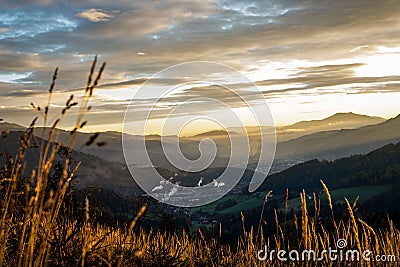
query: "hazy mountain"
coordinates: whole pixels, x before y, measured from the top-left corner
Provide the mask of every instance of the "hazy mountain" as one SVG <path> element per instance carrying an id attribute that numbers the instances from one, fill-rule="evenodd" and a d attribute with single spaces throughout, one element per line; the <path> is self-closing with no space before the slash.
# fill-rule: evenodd
<path id="1" fill-rule="evenodd" d="M 322 131 L 358 128 L 364 126 L 380 123 L 385 121 L 385 119 L 378 117 L 374 117 L 352 113 L 337 113 L 327 118 L 319 120 L 303 121 L 287 126 L 277 127 L 277 136 L 278 142 L 281 142 L 296 138 L 305 135 Z"/>
<path id="2" fill-rule="evenodd" d="M 72 158 L 73 164 L 81 161 L 81 165 L 76 173 L 77 177 L 76 181 L 78 182 L 76 186 L 79 188 L 90 186 L 104 187 L 127 195 L 138 193 L 139 189 L 127 169 L 125 164 L 114 162 L 110 162 L 95 156 L 76 151 L 73 151 Z M 16 131 L 12 131 L 8 133 L 7 137 L 0 139 L 0 165 L 5 164 L 5 154 L 8 153 L 13 156 L 17 153 L 19 146 L 22 132 Z M 37 167 L 39 156 L 39 149 L 42 139 L 38 138 L 35 138 L 35 142 L 32 143 L 25 158 L 26 165 L 25 176 L 28 177 L 32 169 Z M 55 163 L 59 162 L 63 163 L 66 157 L 61 153 L 56 155 Z"/>
<path id="3" fill-rule="evenodd" d="M 363 115 L 349 112 L 347 113 L 337 113 L 329 117 L 322 119 L 318 120 L 302 121 L 292 124 L 292 125 L 276 127 L 277 142 L 281 142 L 296 138 L 305 135 L 322 131 L 348 129 L 358 128 L 364 126 L 371 125 L 383 122 L 387 119 L 378 117 Z M 245 128 L 250 136 L 259 135 L 259 127 L 254 126 L 250 126 Z M 228 129 L 230 131 L 237 131 L 237 127 L 233 127 Z"/>
<path id="4" fill-rule="evenodd" d="M 107 131 L 101 133 L 96 141 L 103 142 L 107 144 L 100 147 L 96 145 L 86 146 L 85 143 L 89 140 L 93 133 L 78 132 L 77 135 L 74 150 L 98 157 L 111 162 L 125 163 L 122 146 L 122 132 Z M 147 150 L 150 158 L 154 166 L 176 170 L 167 160 L 163 152 L 163 144 L 167 149 L 175 143 L 176 136 L 163 136 L 162 141 L 160 135 L 150 135 L 145 137 Z M 187 158 L 196 159 L 200 156 L 199 143 L 203 138 L 198 138 L 189 139 L 187 138 L 180 138 L 180 148 L 182 152 Z M 228 157 L 230 153 L 230 146 L 229 139 L 221 139 L 216 141 L 217 149 L 217 156 L 210 167 L 221 167 L 226 166 Z M 134 135 L 124 134 L 124 139 L 128 146 L 134 151 L 136 151 L 144 137 Z M 56 129 L 55 136 L 55 140 L 68 146 L 70 138 L 70 132 L 60 129 Z M 23 131 L 25 128 L 16 124 L 4 123 L 0 123 L 0 130 L 15 131 L 13 130 Z M 44 140 L 49 134 L 50 128 L 35 127 L 34 132 L 35 136 L 41 137 L 43 133 Z M 146 164 L 143 155 L 135 154 L 138 165 Z"/>
<path id="5" fill-rule="evenodd" d="M 378 124 L 365 126 L 355 129 L 346 129 L 320 132 L 304 136 L 294 139 L 279 143 L 277 147 L 276 157 L 280 159 L 311 159 L 315 158 L 322 159 L 333 159 L 356 154 L 363 154 L 389 143 L 400 141 L 400 115 L 397 117 Z"/>
<path id="6" fill-rule="evenodd" d="M 124 163 L 114 162 L 110 162 L 96 156 L 74 150 L 72 154 L 72 165 L 82 162 L 76 174 L 77 178 L 75 180 L 77 188 L 81 189 L 89 187 L 104 188 L 129 196 L 136 195 L 142 192 L 135 182 Z M 204 184 L 210 183 L 213 179 L 217 179 L 225 169 L 212 164 L 211 166 L 202 171 L 194 173 L 176 170 L 172 165 L 167 168 L 163 166 L 157 167 L 157 171 L 167 179 L 173 182 L 178 182 L 185 186 L 196 186 L 199 180 L 204 178 Z M 0 167 L 5 164 L 7 153 L 13 156 L 18 153 L 22 131 L 10 131 L 5 138 L 0 138 Z M 39 157 L 41 138 L 36 137 L 32 140 L 31 145 L 25 158 L 27 164 L 24 174 L 25 177 L 29 177 L 31 170 L 37 168 Z M 246 170 L 242 181 L 248 182 L 253 174 L 252 170 Z M 54 164 L 58 162 L 63 163 L 66 156 L 62 153 L 57 153 Z M 152 142 L 156 142 L 159 147 L 160 142 L 153 140 L 148 144 L 152 145 Z M 115 137 L 115 133 L 109 133 L 109 136 Z M 157 149 L 153 148 L 153 153 L 157 153 Z M 164 162 L 159 165 L 166 165 Z M 86 136 L 84 134 L 79 137 Z M 169 178 L 173 177 L 173 181 Z M 142 155 L 137 156 L 142 157 Z"/>
<path id="7" fill-rule="evenodd" d="M 19 125 L 14 123 L 2 122 L 0 122 L 0 131 L 6 131 L 4 130 L 13 131 L 24 131 L 25 129 L 25 127 Z"/>
<path id="8" fill-rule="evenodd" d="M 187 137 L 189 138 L 204 137 L 202 138 L 213 137 L 228 137 L 230 135 L 234 135 L 238 134 L 238 133 L 234 131 L 230 131 L 230 129 L 228 132 L 224 130 L 214 130 L 210 131 L 197 134 L 191 137 Z"/>
<path id="9" fill-rule="evenodd" d="M 338 113 L 330 117 L 321 120 L 303 121 L 277 129 L 278 140 L 298 136 L 302 137 L 278 143 L 276 155 L 277 160 L 304 160 L 314 158 L 325 158 L 330 159 L 360 153 L 365 153 L 389 142 L 396 141 L 400 134 L 396 134 L 398 127 L 390 121 L 381 123 L 385 119 L 350 113 Z M 205 138 L 211 138 L 217 146 L 217 156 L 211 167 L 225 167 L 230 155 L 230 138 L 240 138 L 238 131 L 231 127 L 227 131 L 214 130 L 187 137 L 180 137 L 180 149 L 187 158 L 196 159 L 200 156 L 199 147 L 199 142 Z M 107 161 L 125 163 L 122 147 L 122 132 L 102 132 L 97 140 L 107 142 L 106 146 L 99 147 L 95 145 L 89 146 L 85 145 L 92 133 L 78 133 L 74 149 L 81 152 L 99 157 Z M 175 170 L 167 160 L 163 152 L 163 145 L 168 148 L 174 144 L 177 136 L 165 136 L 161 139 L 160 135 L 150 135 L 145 137 L 148 154 L 154 166 Z M 258 160 L 260 141 L 255 127 L 248 127 L 250 145 L 251 163 Z M 124 139 L 133 150 L 137 148 L 142 140 L 141 136 L 124 134 Z M 57 140 L 66 145 L 70 137 L 69 131 L 57 130 Z M 379 122 L 376 129 L 372 126 L 355 131 L 341 129 L 346 128 L 352 128 L 362 125 L 371 124 Z M 15 124 L 1 123 L 0 129 L 8 128 L 20 130 L 24 127 Z M 143 155 L 135 154 L 138 165 L 147 165 L 143 160 Z M 41 136 L 43 129 L 39 127 L 35 129 L 36 136 Z M 243 150 L 248 148 L 246 143 L 240 142 Z M 44 129 L 44 137 L 48 136 L 49 129 Z"/>
<path id="10" fill-rule="evenodd" d="M 319 120 L 303 121 L 287 126 L 277 127 L 276 131 L 277 141 L 277 149 L 276 156 L 277 160 L 304 160 L 322 156 L 330 159 L 342 156 L 368 152 L 391 141 L 396 141 L 396 138 L 393 139 L 392 133 L 384 134 L 382 138 L 373 135 L 370 137 L 361 137 L 355 144 L 360 144 L 361 147 L 357 146 L 348 146 L 348 143 L 342 141 L 329 145 L 324 144 L 326 138 L 330 139 L 330 135 L 334 134 L 338 131 L 346 131 L 343 129 L 356 129 L 360 127 L 382 123 L 387 121 L 383 118 L 357 114 L 349 112 L 350 113 L 337 113 L 329 117 Z M 212 138 L 218 142 L 226 151 L 222 154 L 229 158 L 229 147 L 230 141 L 227 133 L 222 131 L 210 131 L 187 138 L 201 140 L 197 138 Z M 260 150 L 260 146 L 259 127 L 246 127 L 249 137 L 251 153 L 251 157 L 250 162 L 253 163 L 258 160 L 258 154 Z M 228 129 L 229 133 L 239 130 L 233 127 Z M 349 137 L 349 143 L 354 144 L 351 140 L 353 137 Z M 248 147 L 243 143 L 243 150 Z M 302 141 L 311 139 L 309 143 Z M 397 133 L 393 135 L 397 138 Z M 318 136 L 322 139 L 317 140 Z M 303 136 L 305 138 L 298 139 Z"/>

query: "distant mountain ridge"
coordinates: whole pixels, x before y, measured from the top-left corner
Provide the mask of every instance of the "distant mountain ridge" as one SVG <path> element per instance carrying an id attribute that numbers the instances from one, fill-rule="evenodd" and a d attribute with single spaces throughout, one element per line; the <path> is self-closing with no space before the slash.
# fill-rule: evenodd
<path id="1" fill-rule="evenodd" d="M 386 119 L 379 117 L 363 115 L 350 112 L 346 113 L 337 113 L 329 117 L 322 119 L 318 120 L 302 121 L 287 126 L 277 127 L 277 137 L 279 142 L 281 142 L 296 138 L 302 136 L 318 132 L 324 131 L 346 129 L 351 129 L 358 128 L 364 126 L 376 124 L 386 121 Z"/>
<path id="2" fill-rule="evenodd" d="M 374 121 L 382 122 L 386 120 L 386 119 L 380 117 L 357 114 L 352 112 L 349 112 L 345 113 L 337 113 L 331 116 L 319 120 L 315 120 L 301 121 L 288 126 L 279 127 L 282 129 L 285 129 L 297 127 L 303 127 L 307 126 L 311 124 L 328 123 L 340 123 L 344 122 L 345 124 L 349 124 L 355 121 L 363 121 L 372 122 L 370 121 L 376 122 Z"/>
<path id="3" fill-rule="evenodd" d="M 234 132 L 229 132 L 222 130 L 213 130 L 211 131 L 205 132 L 194 135 L 193 137 L 197 137 L 210 136 L 225 136 Z"/>
<path id="4" fill-rule="evenodd" d="M 307 135 L 294 139 L 279 143 L 276 153 L 276 157 L 288 159 L 294 158 L 299 159 L 333 159 L 358 154 L 363 154 L 386 144 L 400 141 L 400 114 L 398 116 L 381 123 L 361 127 L 354 129 L 347 129 L 328 131 L 324 131 Z"/>
<path id="5" fill-rule="evenodd" d="M 278 138 L 286 131 L 286 137 L 300 135 L 299 137 L 278 143 L 275 157 L 280 160 L 291 160 L 302 161 L 315 158 L 322 159 L 332 159 L 350 155 L 366 153 L 388 143 L 400 140 L 400 119 L 396 117 L 387 121 L 382 118 L 357 114 L 351 113 L 338 113 L 321 120 L 303 121 L 287 126 L 277 128 Z M 122 133 L 109 131 L 100 134 L 99 140 L 107 142 L 106 146 L 101 147 L 93 146 L 88 147 L 84 145 L 92 133 L 78 133 L 75 149 L 84 153 L 96 156 L 111 162 L 125 163 L 122 147 Z M 180 137 L 180 144 L 182 151 L 188 157 L 194 159 L 199 156 L 198 143 L 205 138 L 213 138 L 218 148 L 218 155 L 213 167 L 225 166 L 226 160 L 230 154 L 230 142 L 227 132 L 215 130 L 198 134 L 193 137 Z M 157 135 L 145 136 L 149 156 L 155 166 L 167 168 L 171 166 L 163 155 L 162 150 L 161 137 Z M 252 135 L 250 126 L 250 141 L 252 153 L 251 163 L 258 159 L 257 154 L 260 145 L 260 141 L 256 134 Z M 124 134 L 125 141 L 132 147 L 136 147 L 143 137 L 134 135 Z M 57 130 L 59 142 L 65 143 L 70 139 L 69 131 Z M 25 128 L 15 124 L 1 122 L 0 131 L 9 128 L 13 130 L 21 130 Z M 164 145 L 168 146 L 175 138 L 168 136 L 163 136 Z M 41 136 L 42 128 L 38 127 L 34 130 L 37 136 Z M 235 130 L 228 127 L 228 132 Z M 360 129 L 354 126 L 363 125 Z M 137 155 L 139 163 L 141 155 Z M 47 128 L 45 134 L 46 137 L 49 129 Z M 329 130 L 332 126 L 335 130 Z M 304 134 L 310 132 L 312 134 Z"/>
<path id="6" fill-rule="evenodd" d="M 352 129 L 384 122 L 386 119 L 380 117 L 358 114 L 351 112 L 343 113 L 337 113 L 331 116 L 317 120 L 302 121 L 289 125 L 276 127 L 277 142 L 281 142 L 318 132 L 331 130 Z M 223 135 L 224 131 L 212 130 L 210 131 L 206 131 L 202 133 L 194 135 L 194 137 L 202 137 Z M 254 126 L 249 126 L 245 128 L 250 136 L 255 136 L 259 134 L 261 128 Z M 231 133 L 237 131 L 237 127 L 233 127 L 226 130 Z"/>

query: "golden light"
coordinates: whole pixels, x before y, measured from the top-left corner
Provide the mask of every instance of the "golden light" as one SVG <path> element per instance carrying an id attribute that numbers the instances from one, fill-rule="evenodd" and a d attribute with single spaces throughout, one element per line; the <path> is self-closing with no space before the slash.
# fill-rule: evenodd
<path id="1" fill-rule="evenodd" d="M 377 53 L 371 55 L 367 55 L 366 57 L 361 59 L 365 65 L 360 67 L 355 70 L 355 74 L 360 77 L 376 77 L 393 76 L 400 75 L 400 47 L 391 48 L 383 47 L 379 47 Z"/>

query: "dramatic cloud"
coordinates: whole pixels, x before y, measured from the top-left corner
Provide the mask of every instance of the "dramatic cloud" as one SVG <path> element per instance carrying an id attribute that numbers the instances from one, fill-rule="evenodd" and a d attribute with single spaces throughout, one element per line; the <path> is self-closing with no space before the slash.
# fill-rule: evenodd
<path id="1" fill-rule="evenodd" d="M 93 22 L 107 21 L 113 17 L 113 16 L 106 13 L 100 10 L 92 8 L 82 12 L 76 14 L 76 16 L 87 19 Z"/>
<path id="2" fill-rule="evenodd" d="M 339 107 L 337 96 L 363 102 L 369 94 L 379 94 L 379 102 L 373 114 L 388 117 L 396 114 L 395 107 L 384 103 L 384 97 L 390 104 L 394 93 L 399 93 L 400 59 L 400 2 L 390 0 L 374 1 L 285 0 L 228 0 L 202 1 L 156 0 L 134 1 L 119 0 L 113 1 L 96 0 L 66 1 L 36 0 L 7 0 L 2 2 L 0 13 L 0 91 L 3 116 L 22 123 L 24 116 L 20 116 L 32 96 L 44 95 L 55 67 L 61 67 L 56 89 L 61 93 L 55 104 L 60 106 L 65 102 L 62 95 L 79 94 L 79 90 L 84 86 L 91 60 L 97 55 L 108 64 L 95 100 L 99 112 L 93 115 L 96 124 L 100 124 L 102 115 L 106 123 L 120 121 L 127 104 L 125 100 L 132 96 L 139 86 L 155 73 L 172 65 L 188 61 L 214 61 L 230 65 L 248 75 L 259 87 L 270 102 L 276 117 L 284 123 L 313 117 L 312 110 L 334 113 L 333 107 Z M 238 100 L 220 90 L 199 87 L 185 90 L 168 99 L 166 111 L 191 97 L 209 95 L 240 108 Z M 351 106 L 343 106 L 341 111 L 370 112 Z M 212 108 L 203 109 L 197 104 L 195 112 L 209 112 Z M 10 113 L 8 106 L 19 107 L 20 112 Z M 228 84 L 233 87 L 245 90 L 248 85 Z M 146 109 L 146 100 L 142 101 L 140 108 Z M 285 109 L 283 102 L 291 106 Z M 307 117 L 298 118 L 300 113 Z M 157 116 L 162 117 L 161 110 Z"/>

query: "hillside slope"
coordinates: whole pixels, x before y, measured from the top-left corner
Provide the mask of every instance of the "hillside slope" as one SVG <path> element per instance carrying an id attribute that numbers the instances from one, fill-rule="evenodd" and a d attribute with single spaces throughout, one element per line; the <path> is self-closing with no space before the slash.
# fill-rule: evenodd
<path id="1" fill-rule="evenodd" d="M 304 136 L 291 140 L 279 143 L 277 147 L 276 157 L 280 159 L 329 159 L 327 160 L 358 154 L 363 154 L 389 143 L 400 141 L 400 115 L 381 123 L 362 127 L 355 129 L 348 129 L 320 132 Z"/>
<path id="2" fill-rule="evenodd" d="M 124 164 L 120 163 L 109 162 L 105 160 L 95 156 L 83 153 L 75 150 L 72 155 L 72 162 L 74 163 L 81 162 L 81 165 L 76 174 L 77 187 L 80 188 L 91 186 L 101 187 L 128 195 L 137 194 L 140 190 L 132 178 L 129 172 Z M 7 152 L 11 155 L 16 155 L 19 147 L 22 132 L 16 131 L 12 131 L 4 138 L 0 138 L 0 151 L 2 156 L 0 156 L 0 165 L 5 164 L 5 156 Z M 39 156 L 39 148 L 33 144 L 29 149 L 25 159 L 26 159 L 27 164 L 25 172 L 25 176 L 28 177 L 31 170 L 37 167 Z M 55 162 L 64 162 L 65 156 L 60 152 L 56 157 Z M 42 140 L 40 138 L 36 138 L 36 144 L 39 145 Z"/>
<path id="3" fill-rule="evenodd" d="M 322 179 L 328 186 L 332 190 L 340 188 L 348 188 L 357 186 L 376 185 L 385 185 L 390 184 L 394 186 L 400 186 L 400 143 L 395 144 L 389 144 L 384 146 L 365 155 L 358 155 L 339 159 L 332 161 L 326 161 L 312 160 L 294 166 L 284 171 L 272 175 L 267 178 L 260 190 L 272 190 L 279 195 L 284 195 L 286 188 L 289 188 L 291 195 L 297 197 L 299 193 L 302 189 L 313 192 L 319 192 L 321 188 L 320 180 Z"/>

